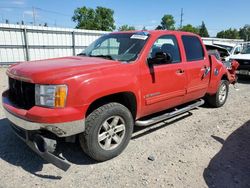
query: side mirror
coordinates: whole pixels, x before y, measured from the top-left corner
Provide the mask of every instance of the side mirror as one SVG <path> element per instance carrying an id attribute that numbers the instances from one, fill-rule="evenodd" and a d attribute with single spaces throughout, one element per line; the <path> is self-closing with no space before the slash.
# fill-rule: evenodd
<path id="1" fill-rule="evenodd" d="M 157 64 L 161 63 L 162 64 L 167 63 L 171 63 L 173 59 L 171 55 L 172 54 L 162 52 L 161 50 L 160 52 L 156 52 L 154 57 L 153 57 L 150 59 L 152 63 L 156 63 Z"/>
<path id="2" fill-rule="evenodd" d="M 241 53 L 239 52 L 241 51 L 236 51 L 235 53 L 236 55 Z"/>

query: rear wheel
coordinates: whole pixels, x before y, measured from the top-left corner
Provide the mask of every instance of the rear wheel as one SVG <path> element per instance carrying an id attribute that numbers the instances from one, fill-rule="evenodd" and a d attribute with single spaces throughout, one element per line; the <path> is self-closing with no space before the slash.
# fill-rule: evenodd
<path id="1" fill-rule="evenodd" d="M 129 110 L 124 106 L 118 103 L 109 103 L 98 108 L 91 113 L 86 119 L 86 128 L 85 132 L 80 135 L 79 139 L 81 146 L 85 153 L 95 160 L 100 161 L 105 161 L 115 157 L 121 153 L 125 149 L 128 144 L 132 134 L 133 130 L 133 118 Z"/>
<path id="2" fill-rule="evenodd" d="M 225 103 L 227 99 L 229 90 L 229 82 L 226 80 L 221 80 L 220 85 L 218 89 L 218 90 L 215 95 L 209 96 L 206 97 L 206 101 L 212 106 L 217 108 L 223 106 Z"/>

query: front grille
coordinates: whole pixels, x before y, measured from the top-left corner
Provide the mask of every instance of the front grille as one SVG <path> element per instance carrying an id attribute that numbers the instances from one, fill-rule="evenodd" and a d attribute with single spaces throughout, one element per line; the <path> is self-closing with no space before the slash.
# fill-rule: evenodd
<path id="1" fill-rule="evenodd" d="M 9 77 L 9 98 L 12 103 L 18 107 L 24 109 L 28 110 L 34 106 L 35 106 L 35 84 L 25 82 L 13 79 Z"/>
<path id="2" fill-rule="evenodd" d="M 236 59 L 236 61 L 240 64 L 238 70 L 250 70 L 250 60 L 244 60 Z"/>

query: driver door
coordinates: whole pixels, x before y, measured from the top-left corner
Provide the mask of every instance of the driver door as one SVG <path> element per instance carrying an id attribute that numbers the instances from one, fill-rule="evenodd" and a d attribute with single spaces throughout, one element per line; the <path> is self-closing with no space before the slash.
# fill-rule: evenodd
<path id="1" fill-rule="evenodd" d="M 143 104 L 143 116 L 147 115 L 161 111 L 178 105 L 182 104 L 186 91 L 185 84 L 186 86 L 186 75 L 183 64 L 181 60 L 181 56 L 177 40 L 174 35 L 164 35 L 157 39 L 153 45 L 150 51 L 148 58 L 148 65 L 148 69 L 142 69 L 141 78 L 142 88 Z M 162 52 L 169 55 L 173 59 L 169 62 L 161 62 L 159 63 L 154 59 L 157 53 L 162 53 Z"/>

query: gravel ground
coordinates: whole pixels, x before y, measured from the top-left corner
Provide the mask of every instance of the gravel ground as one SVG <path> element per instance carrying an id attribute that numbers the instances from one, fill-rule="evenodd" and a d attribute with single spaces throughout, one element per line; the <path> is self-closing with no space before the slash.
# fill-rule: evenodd
<path id="1" fill-rule="evenodd" d="M 2 106 L 0 109 L 0 187 L 87 187 L 200 187 L 216 187 L 220 188 L 227 187 L 250 187 L 250 96 L 250 79 L 244 78 L 238 85 L 239 90 L 235 90 L 231 85 L 229 98 L 225 106 L 219 109 L 214 109 L 204 106 L 180 117 L 165 122 L 152 127 L 136 130 L 130 143 L 125 151 L 118 157 L 105 163 L 96 163 L 90 159 L 80 150 L 79 145 L 65 143 L 60 145 L 62 154 L 72 165 L 70 169 L 66 172 L 61 171 L 52 165 L 47 163 L 35 154 L 22 142 L 12 133 L 9 124 L 2 111 Z M 0 92 L 7 88 L 7 79 L 5 75 L 6 69 L 0 68 Z M 150 155 L 154 160 L 147 160 Z"/>

